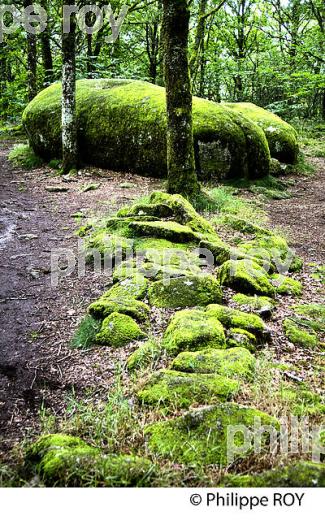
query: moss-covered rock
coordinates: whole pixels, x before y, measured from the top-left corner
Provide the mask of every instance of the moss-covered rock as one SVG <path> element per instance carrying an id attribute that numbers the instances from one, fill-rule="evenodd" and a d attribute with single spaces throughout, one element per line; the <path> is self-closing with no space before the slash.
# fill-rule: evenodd
<path id="1" fill-rule="evenodd" d="M 26 466 L 30 474 L 38 474 L 44 483 L 49 486 L 68 487 L 133 487 L 148 486 L 155 475 L 156 469 L 152 462 L 144 458 L 126 455 L 104 455 L 97 449 L 91 447 L 78 438 L 61 435 L 48 435 L 42 437 L 31 446 L 26 455 Z"/>
<path id="2" fill-rule="evenodd" d="M 136 393 L 141 403 L 148 405 L 177 408 L 187 408 L 192 405 L 197 404 L 207 404 L 222 400 L 228 399 L 236 394 L 239 390 L 240 386 L 239 382 L 220 375 L 208 374 L 189 374 L 172 370 L 168 370 L 164 369 L 152 374 Z"/>
<path id="3" fill-rule="evenodd" d="M 150 340 L 143 344 L 134 352 L 130 355 L 127 361 L 127 367 L 130 372 L 138 370 L 143 370 L 149 367 L 153 364 L 160 359 L 164 352 L 160 345 L 154 341 Z"/>
<path id="4" fill-rule="evenodd" d="M 212 316 L 208 316 L 205 312 L 197 310 L 184 310 L 176 313 L 172 319 L 164 335 L 162 345 L 170 355 L 176 355 L 183 351 L 195 351 L 207 348 L 222 349 L 226 349 L 226 340 L 223 327 L 219 320 Z"/>
<path id="5" fill-rule="evenodd" d="M 165 279 L 153 283 L 150 287 L 148 293 L 149 303 L 153 306 L 160 308 L 182 308 L 200 306 L 205 306 L 212 303 L 219 303 L 222 299 L 222 293 L 220 285 L 216 279 L 210 275 L 202 274 L 198 276 L 188 276 L 169 280 Z"/>
<path id="6" fill-rule="evenodd" d="M 171 365 L 171 369 L 182 372 L 204 374 L 218 374 L 227 378 L 252 379 L 254 372 L 256 361 L 253 355 L 246 348 L 234 348 L 227 350 L 221 350 L 211 349 L 195 352 L 182 352 L 174 359 Z"/>
<path id="7" fill-rule="evenodd" d="M 301 270 L 303 263 L 301 259 L 297 257 L 293 249 L 290 248 L 286 240 L 281 236 L 274 234 L 270 234 L 266 236 L 259 236 L 251 241 L 240 244 L 238 248 L 253 258 L 263 260 L 266 270 L 269 271 L 275 270 L 282 274 L 288 272 L 295 272 Z"/>
<path id="8" fill-rule="evenodd" d="M 228 103 L 225 105 L 236 113 L 240 113 L 249 118 L 262 128 L 267 138 L 272 157 L 273 157 L 284 163 L 293 164 L 297 162 L 299 150 L 298 141 L 298 135 L 295 129 L 290 125 L 274 114 L 266 110 L 251 103 Z"/>
<path id="9" fill-rule="evenodd" d="M 166 144 L 166 130 L 167 126 L 165 89 L 142 81 L 101 79 L 103 80 L 82 80 L 77 82 L 77 112 L 79 149 L 81 157 L 87 162 L 97 166 L 126 171 L 132 170 L 138 173 L 160 177 L 165 176 L 167 171 Z M 222 105 L 194 97 L 193 104 L 194 134 L 197 171 L 201 178 L 214 179 L 229 177 L 246 176 L 256 177 L 268 174 L 270 165 L 270 152 L 264 132 L 254 123 L 241 114 Z M 61 97 L 62 89 L 60 84 L 54 84 L 39 94 L 27 107 L 23 116 L 23 123 L 35 152 L 47 159 L 61 156 Z"/>
<path id="10" fill-rule="evenodd" d="M 235 295 L 232 299 L 235 304 L 239 306 L 240 310 L 246 312 L 252 312 L 257 314 L 263 318 L 270 318 L 275 307 L 274 301 L 270 298 L 261 296 L 248 296 L 240 293 Z"/>
<path id="11" fill-rule="evenodd" d="M 222 265 L 218 271 L 218 275 L 221 285 L 228 287 L 240 292 L 251 294 L 263 295 L 273 297 L 275 293 L 275 291 L 269 279 L 267 272 L 259 265 L 255 262 L 248 260 L 229 260 Z"/>
<path id="12" fill-rule="evenodd" d="M 173 221 L 158 221 L 156 222 L 134 222 L 130 223 L 130 227 L 134 235 L 135 236 L 160 238 L 170 240 L 174 242 L 184 243 L 189 242 L 194 242 L 198 240 L 195 234 L 189 226 L 185 226 Z"/>
<path id="13" fill-rule="evenodd" d="M 142 300 L 146 295 L 147 290 L 149 285 L 147 280 L 142 274 L 138 274 L 132 278 L 128 278 L 113 286 L 110 290 L 103 294 L 101 298 L 107 300 L 124 302 L 126 300 Z"/>
<path id="14" fill-rule="evenodd" d="M 312 331 L 308 331 L 302 327 L 296 324 L 294 320 L 290 319 L 285 319 L 283 323 L 283 328 L 286 336 L 292 344 L 305 348 L 315 349 L 318 345 L 318 339 L 316 334 Z"/>
<path id="15" fill-rule="evenodd" d="M 243 445 L 242 430 L 240 435 L 234 435 L 234 442 L 235 452 L 231 453 L 231 449 L 227 452 L 227 440 L 229 435 L 228 426 L 244 426 L 250 431 L 254 431 L 254 427 L 259 428 L 255 425 L 273 425 L 277 430 L 278 426 L 277 420 L 253 408 L 248 408 L 232 403 L 221 403 L 217 406 L 207 407 L 193 412 L 189 412 L 178 418 L 154 424 L 146 428 L 145 432 L 148 436 L 148 442 L 149 448 L 153 453 L 178 463 L 192 464 L 198 466 L 213 464 L 221 466 L 226 466 L 239 456 L 244 459 L 252 452 L 254 442 Z M 267 443 L 267 438 L 263 437 L 262 444 Z"/>
<path id="16" fill-rule="evenodd" d="M 235 215 L 230 214 L 226 214 L 219 218 L 218 222 L 236 231 L 238 231 L 244 234 L 260 236 L 268 235 L 268 236 L 272 234 L 272 232 L 264 227 L 262 227 L 246 219 L 240 218 Z"/>
<path id="17" fill-rule="evenodd" d="M 290 295 L 298 297 L 302 295 L 303 288 L 301 283 L 297 280 L 277 274 L 271 275 L 271 280 L 275 288 L 277 294 L 282 295 Z"/>
<path id="18" fill-rule="evenodd" d="M 88 307 L 88 311 L 94 318 L 99 319 L 103 319 L 109 316 L 113 313 L 119 313 L 127 315 L 139 321 L 145 321 L 148 319 L 150 311 L 149 307 L 145 303 L 132 299 L 126 299 L 110 298 L 102 297 L 93 303 Z"/>
<path id="19" fill-rule="evenodd" d="M 124 237 L 114 236 L 108 233 L 106 229 L 102 228 L 93 230 L 82 227 L 79 231 L 79 235 L 85 240 L 83 246 L 86 253 L 86 257 L 88 264 L 92 259 L 96 259 L 97 252 L 99 252 L 101 257 L 105 257 L 107 262 L 111 261 L 112 266 L 117 258 L 120 260 L 125 258 L 132 253 L 133 247 L 133 241 Z"/>
<path id="20" fill-rule="evenodd" d="M 301 461 L 285 466 L 276 467 L 263 473 L 250 475 L 228 475 L 221 483 L 221 487 L 246 487 L 253 488 L 257 487 L 276 488 L 302 488 L 325 487 L 325 465 L 309 462 Z"/>
<path id="21" fill-rule="evenodd" d="M 304 305 L 295 305 L 293 308 L 296 313 L 296 322 L 299 322 L 303 326 L 307 328 L 311 329 L 317 333 L 325 333 L 325 305 L 321 304 L 306 304 Z"/>
<path id="22" fill-rule="evenodd" d="M 129 316 L 115 312 L 103 321 L 101 330 L 96 337 L 96 342 L 102 345 L 116 347 L 114 348 L 122 347 L 133 341 L 144 339 L 146 335 L 140 328 L 138 324 Z"/>
<path id="23" fill-rule="evenodd" d="M 233 349 L 236 348 L 242 348 L 246 349 L 251 352 L 255 352 L 257 348 L 257 339 L 255 335 L 251 333 L 244 329 L 238 328 L 231 328 L 228 333 L 227 338 L 227 348 Z"/>
<path id="24" fill-rule="evenodd" d="M 265 324 L 261 318 L 255 314 L 247 313 L 234 309 L 220 305 L 212 304 L 207 307 L 206 312 L 207 315 L 215 318 L 219 321 L 228 329 L 232 329 L 236 328 L 245 330 L 260 337 L 267 333 L 267 329 Z"/>

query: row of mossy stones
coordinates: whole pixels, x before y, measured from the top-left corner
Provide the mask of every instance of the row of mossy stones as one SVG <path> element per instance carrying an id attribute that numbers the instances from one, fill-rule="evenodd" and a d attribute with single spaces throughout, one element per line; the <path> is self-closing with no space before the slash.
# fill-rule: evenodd
<path id="1" fill-rule="evenodd" d="M 228 426 L 240 424 L 252 430 L 257 419 L 260 425 L 271 426 L 278 430 L 280 425 L 276 419 L 260 411 L 234 402 L 243 384 L 248 384 L 253 380 L 256 360 L 253 354 L 270 340 L 270 332 L 261 316 L 270 317 L 277 289 L 269 275 L 262 266 L 266 260 L 265 254 L 250 255 L 254 247 L 237 248 L 241 260 L 230 260 L 233 252 L 216 234 L 214 229 L 183 197 L 154 192 L 148 205 L 136 205 L 107 220 L 104 229 L 83 229 L 88 247 L 92 249 L 100 236 L 100 251 L 116 257 L 118 249 L 124 256 L 131 244 L 140 254 L 141 261 L 126 260 L 115 268 L 113 287 L 89 307 L 89 312 L 98 325 L 95 343 L 121 349 L 132 342 L 147 339 L 150 326 L 150 307 L 177 309 L 164 333 L 160 343 L 149 339 L 130 356 L 127 363 L 128 370 L 139 374 L 163 357 L 169 361 L 168 367 L 150 373 L 137 384 L 135 391 L 140 406 L 158 408 L 166 415 L 171 414 L 175 416 L 146 427 L 147 449 L 150 454 L 181 464 L 206 466 L 212 464 L 225 468 L 228 462 L 227 439 Z M 155 481 L 157 467 L 148 459 L 131 455 L 106 455 L 75 438 L 55 435 L 43 437 L 30 448 L 26 459 L 28 467 L 51 485 L 66 481 L 67 475 L 72 475 L 68 483 L 85 485 L 96 480 L 102 485 L 149 485 Z M 209 245 L 219 266 L 217 278 L 202 270 L 192 248 L 206 249 Z M 234 296 L 233 303 L 256 312 L 246 312 L 222 305 L 222 284 L 244 292 Z M 264 243 L 268 237 L 282 246 L 275 257 L 278 262 L 284 260 L 284 241 L 267 232 L 255 239 Z M 317 482 L 325 477 L 321 467 L 300 463 L 304 471 L 317 474 Z M 294 279 L 282 277 L 280 287 L 287 286 L 289 293 Z M 251 445 L 240 457 L 248 457 L 252 451 Z M 263 485 L 264 479 L 256 476 L 255 485 Z M 236 272 L 231 269 L 232 262 L 241 266 Z M 298 295 L 301 289 L 297 281 L 294 290 Z M 298 259 L 292 258 L 295 269 L 300 263 Z M 228 480 L 235 486 L 235 480 Z M 289 468 L 287 474 L 293 475 Z"/>

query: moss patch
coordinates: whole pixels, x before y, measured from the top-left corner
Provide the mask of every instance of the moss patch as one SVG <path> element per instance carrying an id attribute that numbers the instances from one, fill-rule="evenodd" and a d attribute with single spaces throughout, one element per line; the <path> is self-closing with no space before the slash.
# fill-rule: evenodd
<path id="1" fill-rule="evenodd" d="M 289 341 L 296 345 L 301 347 L 313 349 L 318 346 L 318 340 L 317 335 L 313 332 L 308 332 L 303 328 L 296 324 L 294 320 L 290 319 L 285 319 L 283 323 L 283 327 L 285 334 Z"/>
<path id="2" fill-rule="evenodd" d="M 96 341 L 98 344 L 115 347 L 115 348 L 122 347 L 133 341 L 143 339 L 147 336 L 140 328 L 136 322 L 129 316 L 115 312 L 113 313 L 103 321 L 101 330 L 96 337 Z"/>
<path id="3" fill-rule="evenodd" d="M 229 475 L 222 481 L 221 486 L 226 487 L 247 487 L 252 488 L 256 487 L 275 488 L 295 488 L 305 487 L 309 488 L 325 486 L 325 465 L 302 461 L 285 466 L 282 466 L 263 473 L 251 475 Z"/>
<path id="4" fill-rule="evenodd" d="M 252 379 L 256 362 L 254 357 L 246 348 L 232 348 L 234 349 L 224 350 L 209 349 L 197 352 L 182 352 L 172 361 L 171 368 L 174 370 L 190 373 L 209 374 L 218 374 L 225 377 L 233 378 Z"/>
<path id="5" fill-rule="evenodd" d="M 257 314 L 264 318 L 270 318 L 275 307 L 274 301 L 271 298 L 259 296 L 249 296 L 241 294 L 236 294 L 232 299 L 240 308 L 241 311 L 248 312 L 252 312 Z"/>
<path id="6" fill-rule="evenodd" d="M 27 145 L 22 144 L 18 144 L 11 150 L 8 156 L 8 160 L 12 163 L 13 166 L 28 169 L 40 168 L 43 164 L 42 159 L 36 155 L 32 149 Z"/>
<path id="7" fill-rule="evenodd" d="M 163 354 L 163 351 L 159 344 L 151 340 L 149 340 L 138 348 L 136 351 L 132 353 L 127 362 L 127 367 L 130 372 L 138 370 L 143 370 L 149 367 L 157 361 L 158 361 Z"/>
<path id="8" fill-rule="evenodd" d="M 26 455 L 26 466 L 31 474 L 38 474 L 46 485 L 61 487 L 73 486 L 92 487 L 125 487 L 148 486 L 156 472 L 156 468 L 149 459 L 126 455 L 104 455 L 97 449 L 90 447 L 80 439 L 61 435 L 48 435 L 40 438 L 28 451 Z"/>
<path id="9" fill-rule="evenodd" d="M 259 336 L 263 336 L 266 332 L 266 328 L 265 324 L 262 319 L 258 316 L 254 314 L 245 313 L 237 310 L 220 305 L 213 305 L 208 306 L 206 310 L 206 314 L 219 320 L 227 329 L 236 328 L 243 329 L 251 333 Z"/>
<path id="10" fill-rule="evenodd" d="M 199 276 L 189 276 L 168 280 L 164 280 L 153 283 L 148 292 L 148 296 L 150 304 L 159 308 L 182 308 L 200 306 L 205 306 L 211 303 L 220 302 L 222 299 L 222 293 L 220 285 L 214 277 L 209 275 L 201 275 Z"/>
<path id="11" fill-rule="evenodd" d="M 301 282 L 288 277 L 281 275 L 273 274 L 275 275 L 271 275 L 271 279 L 274 286 L 277 294 L 282 295 L 290 295 L 298 297 L 302 295 L 303 288 Z"/>
<path id="12" fill-rule="evenodd" d="M 265 270 L 256 263 L 249 260 L 230 260 L 223 264 L 219 270 L 218 275 L 221 285 L 229 287 L 237 291 L 249 294 L 255 294 L 269 296 L 274 296 L 275 291 Z"/>
<path id="13" fill-rule="evenodd" d="M 95 302 L 90 305 L 88 309 L 88 312 L 97 319 L 103 319 L 107 317 L 113 313 L 119 313 L 127 315 L 139 321 L 145 321 L 148 319 L 150 311 L 149 307 L 145 303 L 135 300 L 130 299 L 126 299 L 111 298 L 101 297 Z"/>
<path id="14" fill-rule="evenodd" d="M 255 352 L 257 348 L 257 339 L 255 335 L 251 333 L 246 330 L 239 328 L 233 328 L 229 330 L 227 337 L 227 348 L 233 349 L 238 347 L 246 349 L 251 352 Z"/>
<path id="15" fill-rule="evenodd" d="M 229 462 L 227 455 L 227 426 L 243 425 L 252 431 L 254 427 L 254 418 L 260 419 L 262 425 L 273 425 L 278 428 L 277 420 L 255 409 L 243 407 L 233 403 L 227 403 L 187 413 L 181 417 L 151 425 L 145 431 L 149 438 L 148 444 L 151 451 L 156 454 L 177 463 L 192 464 L 196 466 L 204 466 L 210 464 L 215 464 L 221 466 L 227 466 Z M 235 445 L 241 458 L 246 458 L 251 452 L 254 446 L 243 446 L 242 434 L 238 439 L 235 435 Z"/>
<path id="16" fill-rule="evenodd" d="M 172 370 L 161 370 L 152 374 L 137 393 L 140 402 L 147 405 L 171 406 L 177 408 L 187 408 L 194 404 L 198 404 L 211 403 L 215 401 L 228 399 L 239 391 L 239 383 L 224 376 L 208 374 L 189 374 Z"/>
<path id="17" fill-rule="evenodd" d="M 183 351 L 194 351 L 206 348 L 226 349 L 226 340 L 223 327 L 219 320 L 212 316 L 208 316 L 205 312 L 196 310 L 185 310 L 176 313 L 172 319 L 164 335 L 162 346 L 169 354 L 176 355 Z"/>

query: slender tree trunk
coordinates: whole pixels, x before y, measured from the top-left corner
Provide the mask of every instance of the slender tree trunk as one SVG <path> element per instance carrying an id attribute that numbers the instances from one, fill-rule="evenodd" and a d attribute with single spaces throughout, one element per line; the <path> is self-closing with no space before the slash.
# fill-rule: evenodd
<path id="1" fill-rule="evenodd" d="M 26 42 L 27 44 L 27 80 L 28 98 L 30 102 L 36 95 L 37 93 L 37 40 L 36 35 L 27 32 Z M 30 0 L 24 0 L 24 4 L 23 4 L 25 8 L 31 4 Z"/>
<path id="2" fill-rule="evenodd" d="M 188 43 L 190 15 L 187 0 L 163 0 L 163 30 L 164 64 L 167 104 L 167 151 L 168 173 L 168 193 L 180 193 L 190 197 L 199 191 L 199 185 L 195 165 L 193 129 L 192 108 L 192 98 L 188 58 Z"/>
<path id="3" fill-rule="evenodd" d="M 71 15 L 70 33 L 62 33 L 62 60 L 63 64 L 62 79 L 62 141 L 63 163 L 63 172 L 66 173 L 77 167 L 77 139 L 76 116 L 76 75 L 75 64 L 76 42 L 76 20 L 75 15 Z M 75 0 L 70 0 L 68 5 L 75 6 Z"/>
<path id="4" fill-rule="evenodd" d="M 48 85 L 53 82 L 53 62 L 51 46 L 50 37 L 50 32 L 48 24 L 46 28 L 40 35 L 41 46 L 42 52 L 42 58 L 44 70 L 44 83 Z M 43 0 L 39 4 L 48 12 L 48 0 Z"/>

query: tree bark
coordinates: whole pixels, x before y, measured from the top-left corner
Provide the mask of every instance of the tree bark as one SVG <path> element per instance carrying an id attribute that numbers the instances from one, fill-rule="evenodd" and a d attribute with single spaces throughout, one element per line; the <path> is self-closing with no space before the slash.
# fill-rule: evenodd
<path id="1" fill-rule="evenodd" d="M 190 12 L 186 0 L 163 0 L 163 39 L 164 67 L 167 103 L 167 152 L 168 174 L 168 193 L 179 193 L 189 197 L 194 195 L 200 190 L 196 172 L 194 150 L 192 107 L 192 97 L 188 58 L 188 45 Z"/>
<path id="2" fill-rule="evenodd" d="M 62 33 L 62 60 L 63 64 L 62 79 L 62 142 L 63 164 L 63 172 L 68 173 L 77 167 L 77 139 L 76 116 L 76 64 L 75 60 L 76 48 L 76 19 L 75 15 L 71 15 L 70 33 Z M 75 0 L 70 0 L 68 5 L 75 6 Z"/>
<path id="3" fill-rule="evenodd" d="M 48 24 L 46 28 L 40 35 L 41 46 L 42 52 L 42 58 L 44 70 L 44 82 L 47 86 L 53 82 L 53 62 L 51 46 L 50 37 L 50 32 Z M 46 11 L 48 13 L 48 0 L 41 0 L 40 4 Z"/>
<path id="4" fill-rule="evenodd" d="M 37 40 L 36 35 L 27 32 L 26 40 L 27 46 L 27 80 L 28 98 L 30 102 L 37 94 Z M 32 3 L 28 0 L 24 0 L 24 7 L 27 7 Z"/>

